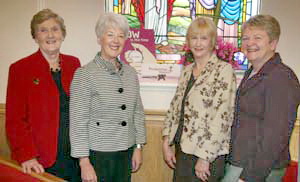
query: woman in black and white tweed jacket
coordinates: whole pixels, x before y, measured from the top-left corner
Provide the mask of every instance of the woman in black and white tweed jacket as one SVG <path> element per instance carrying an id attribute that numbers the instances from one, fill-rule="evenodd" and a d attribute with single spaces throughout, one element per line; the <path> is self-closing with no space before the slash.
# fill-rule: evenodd
<path id="1" fill-rule="evenodd" d="M 130 66 L 124 63 L 117 58 L 123 49 L 128 34 L 129 28 L 126 18 L 121 15 L 112 13 L 108 13 L 99 18 L 96 27 L 97 40 L 102 49 L 91 62 L 76 71 L 71 87 L 70 120 L 71 155 L 80 159 L 80 164 L 83 181 L 88 181 L 123 182 L 130 181 L 131 175 L 131 171 L 137 171 L 142 163 L 142 152 L 141 147 L 146 141 L 145 132 L 144 113 L 139 91 L 139 84 L 136 71 Z"/>

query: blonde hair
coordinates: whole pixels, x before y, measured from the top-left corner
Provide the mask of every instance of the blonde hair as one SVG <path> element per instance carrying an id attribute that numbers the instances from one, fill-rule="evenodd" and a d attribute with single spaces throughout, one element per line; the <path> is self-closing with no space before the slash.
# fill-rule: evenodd
<path id="1" fill-rule="evenodd" d="M 109 28 L 118 28 L 122 30 L 125 35 L 126 39 L 128 37 L 129 29 L 129 25 L 127 19 L 122 15 L 109 12 L 110 13 L 105 13 L 104 15 L 99 17 L 96 24 L 95 31 L 98 38 L 102 37 L 103 33 Z"/>
<path id="2" fill-rule="evenodd" d="M 257 15 L 252 17 L 243 24 L 242 28 L 242 32 L 244 32 L 245 29 L 250 28 L 260 28 L 265 31 L 266 31 L 271 41 L 275 40 L 279 40 L 280 34 L 281 33 L 280 26 L 279 22 L 272 16 L 270 15 Z"/>
<path id="3" fill-rule="evenodd" d="M 186 41 L 188 43 L 190 38 L 194 35 L 202 32 L 206 32 L 210 36 L 212 43 L 211 41 L 212 49 L 216 48 L 215 47 L 217 38 L 217 28 L 215 24 L 210 18 L 201 16 L 199 17 L 198 17 L 192 21 L 187 30 Z"/>
<path id="4" fill-rule="evenodd" d="M 38 25 L 49 19 L 53 18 L 60 26 L 63 36 L 64 38 L 66 35 L 66 29 L 63 18 L 61 17 L 57 14 L 52 11 L 53 10 L 48 9 L 44 9 L 38 12 L 38 13 L 34 15 L 31 21 L 31 34 L 34 40 L 35 38 L 35 34 L 37 30 Z"/>

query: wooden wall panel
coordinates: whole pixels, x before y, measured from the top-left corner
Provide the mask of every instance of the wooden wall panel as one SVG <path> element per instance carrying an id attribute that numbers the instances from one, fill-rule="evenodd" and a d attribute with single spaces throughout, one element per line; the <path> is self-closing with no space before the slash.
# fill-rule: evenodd
<path id="1" fill-rule="evenodd" d="M 146 116 L 147 138 L 147 143 L 144 148 L 143 151 L 143 163 L 140 170 L 136 173 L 133 174 L 132 179 L 133 182 L 171 182 L 172 180 L 173 173 L 171 169 L 166 165 L 163 159 L 162 150 L 162 138 L 161 131 L 163 126 L 162 119 L 163 121 L 163 116 L 155 117 L 153 116 L 149 117 L 149 114 L 147 118 Z"/>
<path id="2" fill-rule="evenodd" d="M 300 121 L 298 118 L 297 120 L 291 137 L 290 144 L 290 148 L 291 160 L 294 161 L 299 161 L 300 157 L 299 154 L 299 150 L 300 144 L 299 146 L 300 134 Z"/>
<path id="3" fill-rule="evenodd" d="M 0 156 L 7 158 L 10 158 L 10 152 L 6 137 L 5 126 L 5 106 L 4 104 L 0 104 Z"/>

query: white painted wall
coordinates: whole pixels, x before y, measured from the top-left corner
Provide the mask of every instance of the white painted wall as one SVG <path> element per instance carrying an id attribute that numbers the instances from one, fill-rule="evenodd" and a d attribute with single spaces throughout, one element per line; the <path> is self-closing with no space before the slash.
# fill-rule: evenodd
<path id="1" fill-rule="evenodd" d="M 281 35 L 277 49 L 281 56 L 284 63 L 285 63 L 291 67 L 297 75 L 300 80 L 300 22 L 300 0 L 262 0 L 261 14 L 269 14 L 275 17 L 279 21 L 281 28 Z"/>
<path id="2" fill-rule="evenodd" d="M 37 46 L 32 39 L 30 33 L 30 22 L 33 15 L 41 8 L 50 8 L 59 14 L 64 18 L 67 29 L 67 36 L 63 44 L 62 49 L 62 53 L 70 54 L 79 57 L 82 63 L 85 64 L 91 60 L 99 49 L 94 31 L 95 24 L 99 14 L 104 13 L 104 4 L 105 0 L 18 0 L 0 0 L 0 66 L 0 103 L 5 103 L 7 79 L 9 65 L 19 59 L 32 53 L 37 50 Z M 282 33 L 278 49 L 285 63 L 292 67 L 300 79 L 300 61 L 298 61 L 300 54 L 299 44 L 300 40 L 300 13 L 299 9 L 300 5 L 300 0 L 262 0 L 262 13 L 270 14 L 276 17 L 280 22 L 282 29 Z M 168 85 L 164 87 L 150 87 L 143 84 L 141 89 L 143 102 L 146 109 L 151 109 L 166 110 L 174 93 L 174 86 Z"/>
<path id="3" fill-rule="evenodd" d="M 275 17 L 279 21 L 281 28 L 281 34 L 278 46 L 277 45 L 277 50 L 280 54 L 283 62 L 292 68 L 300 81 L 300 43 L 299 45 L 300 39 L 300 0 L 284 0 L 286 1 L 278 0 L 261 0 L 263 1 L 261 9 L 261 14 L 269 14 Z M 300 115 L 300 108 L 298 108 L 298 119 Z"/>
<path id="4" fill-rule="evenodd" d="M 5 103 L 6 89 L 8 73 L 9 65 L 16 60 L 21 58 L 23 56 L 28 55 L 36 49 L 35 44 L 32 40 L 30 32 L 30 22 L 32 15 L 36 12 L 37 8 L 36 0 L 28 0 L 20 3 L 20 1 L 16 0 L 0 0 L 0 26 L 1 24 L 0 33 L 0 103 Z"/>

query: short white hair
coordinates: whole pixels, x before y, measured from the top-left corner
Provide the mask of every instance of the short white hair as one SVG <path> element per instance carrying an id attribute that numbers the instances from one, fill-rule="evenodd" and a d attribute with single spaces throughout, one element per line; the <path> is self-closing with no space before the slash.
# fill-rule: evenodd
<path id="1" fill-rule="evenodd" d="M 95 29 L 96 34 L 99 39 L 108 28 L 118 28 L 122 30 L 125 35 L 126 39 L 128 37 L 129 29 L 129 25 L 127 20 L 123 15 L 117 14 L 110 12 L 108 12 L 98 18 Z"/>

